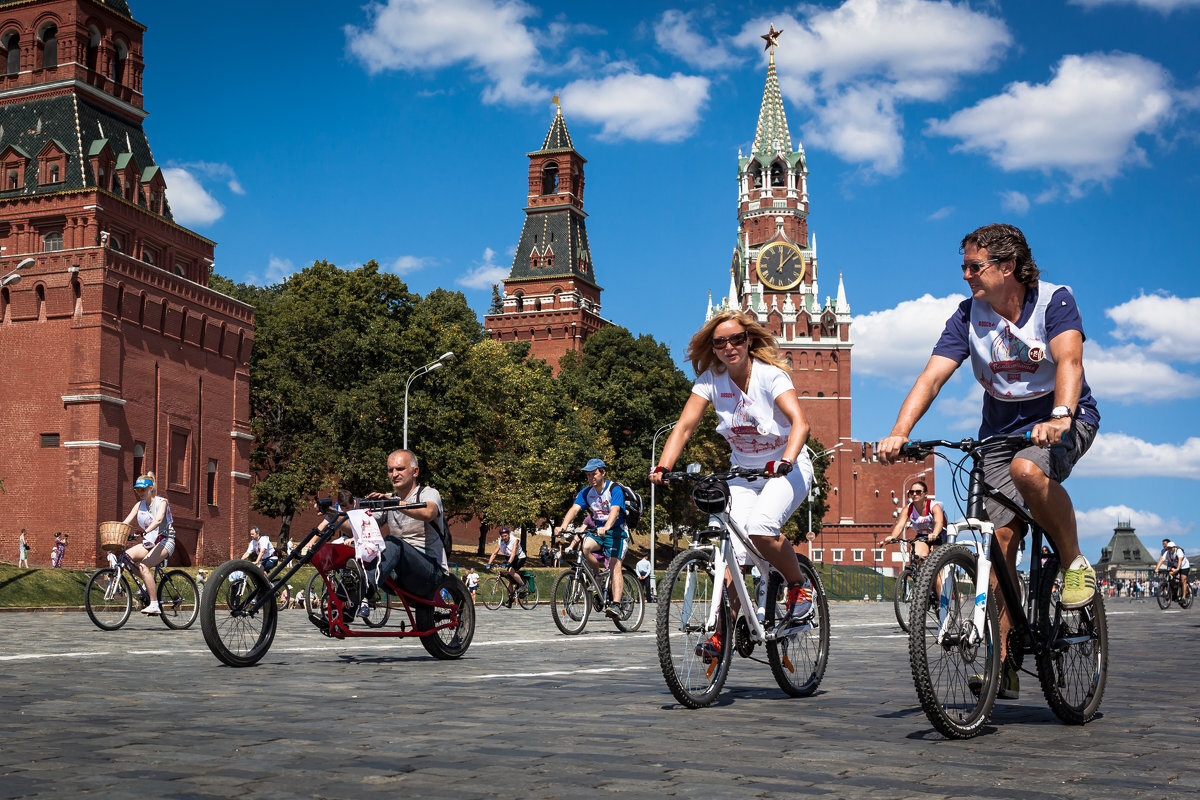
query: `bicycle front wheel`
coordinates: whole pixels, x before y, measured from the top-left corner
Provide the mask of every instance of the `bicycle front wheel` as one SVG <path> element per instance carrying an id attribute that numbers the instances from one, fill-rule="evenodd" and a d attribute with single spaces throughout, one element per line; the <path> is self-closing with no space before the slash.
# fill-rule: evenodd
<path id="1" fill-rule="evenodd" d="M 186 572 L 180 569 L 175 569 L 167 572 L 159 582 L 157 592 L 163 622 L 170 628 L 179 630 L 190 628 L 196 620 L 199 613 L 198 592 L 195 580 Z"/>
<path id="2" fill-rule="evenodd" d="M 623 570 L 622 577 L 622 597 L 619 606 L 619 614 L 614 620 L 616 627 L 623 632 L 635 632 L 640 628 L 644 620 L 645 612 L 645 602 L 640 583 L 635 576 Z"/>
<path id="3" fill-rule="evenodd" d="M 85 589 L 85 608 L 89 617 L 96 626 L 103 630 L 117 630 L 127 622 L 131 614 L 132 606 L 132 595 L 128 579 L 123 575 L 117 581 L 117 571 L 111 567 L 96 571 L 89 579 Z"/>
<path id="4" fill-rule="evenodd" d="M 270 648 L 277 628 L 278 610 L 271 592 L 271 584 L 261 568 L 246 560 L 234 560 L 219 566 L 209 578 L 200 603 L 200 620 L 205 641 L 214 655 L 225 664 L 236 667 L 252 666 L 260 660 Z M 258 610 L 251 610 L 261 600 Z"/>
<path id="5" fill-rule="evenodd" d="M 1170 583 L 1167 581 L 1159 582 L 1157 596 L 1157 602 L 1160 609 L 1166 610 L 1169 606 L 1171 602 L 1171 595 L 1172 591 Z"/>
<path id="6" fill-rule="evenodd" d="M 894 606 L 896 617 L 902 630 L 907 633 L 909 629 L 909 619 L 915 583 L 915 572 L 911 566 L 906 566 L 897 578 L 895 586 Z"/>
<path id="7" fill-rule="evenodd" d="M 553 620 L 560 631 L 568 635 L 575 635 L 581 632 L 587 623 L 591 608 L 587 593 L 586 583 L 578 578 L 574 570 L 563 570 L 556 578 L 552 590 L 550 602 Z"/>
<path id="8" fill-rule="evenodd" d="M 1038 617 L 1049 625 L 1049 637 L 1047 647 L 1037 654 L 1036 662 L 1038 674 L 1046 700 L 1051 709 L 1064 723 L 1082 725 L 1092 720 L 1098 711 L 1106 684 L 1108 656 L 1108 635 L 1102 595 L 1097 591 L 1088 605 L 1078 609 L 1067 609 L 1046 597 L 1039 602 L 1043 607 Z"/>
<path id="9" fill-rule="evenodd" d="M 997 611 L 994 602 L 987 602 L 982 631 L 976 629 L 974 618 L 977 564 L 974 551 L 960 544 L 938 547 L 926 561 L 917 577 L 909 635 L 910 665 L 918 697 L 927 716 L 936 729 L 949 738 L 964 739 L 977 735 L 991 713 L 998 692 L 1001 665 Z"/>
<path id="10" fill-rule="evenodd" d="M 495 610 L 501 607 L 507 598 L 507 594 L 501 577 L 497 576 L 493 576 L 483 583 L 481 593 L 485 607 L 490 610 Z"/>
<path id="11" fill-rule="evenodd" d="M 691 708 L 700 708 L 712 704 L 719 694 L 727 677 L 733 651 L 733 624 L 728 606 L 724 601 L 715 612 L 715 625 L 709 625 L 717 584 L 724 576 L 714 576 L 712 556 L 706 551 L 690 550 L 680 554 L 671 562 L 664 576 L 656 614 L 656 636 L 660 667 L 670 691 L 680 703 Z"/>
<path id="12" fill-rule="evenodd" d="M 793 627 L 785 636 L 766 642 L 768 660 L 777 683 L 784 692 L 793 697 L 810 696 L 816 691 L 823 677 L 827 664 L 830 634 L 828 601 L 818 572 L 808 558 L 797 554 L 802 574 L 811 582 L 813 589 L 813 610 L 811 618 L 801 625 Z M 782 620 L 787 608 L 787 587 L 780 574 L 773 572 L 768 586 L 767 625 L 768 630 L 774 629 L 776 620 Z"/>
<path id="13" fill-rule="evenodd" d="M 368 599 L 368 616 L 363 619 L 369 628 L 381 628 L 388 622 L 391 612 L 392 596 L 381 587 L 376 587 L 372 598 Z"/>
<path id="14" fill-rule="evenodd" d="M 531 610 L 537 607 L 540 596 L 535 577 L 531 575 L 527 576 L 523 575 L 525 582 L 523 586 L 525 593 L 518 598 L 521 607 L 526 610 Z"/>

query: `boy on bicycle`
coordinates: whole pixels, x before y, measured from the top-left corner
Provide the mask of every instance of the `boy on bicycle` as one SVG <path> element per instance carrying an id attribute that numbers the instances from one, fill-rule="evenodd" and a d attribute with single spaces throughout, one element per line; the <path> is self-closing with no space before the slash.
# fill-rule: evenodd
<path id="1" fill-rule="evenodd" d="M 1101 418 L 1084 375 L 1082 355 L 1084 336 L 1080 315 L 1070 288 L 1039 281 L 1039 271 L 1022 231 L 1011 225 L 994 224 L 977 229 L 963 238 L 960 247 L 962 276 L 972 292 L 949 319 L 929 361 L 903 403 L 891 434 L 877 444 L 878 459 L 888 464 L 896 461 L 912 430 L 957 368 L 969 357 L 973 373 L 985 389 L 980 437 L 1029 433 L 1030 443 L 991 448 L 984 457 L 985 479 L 1017 504 L 1024 504 L 1054 542 L 1061 557 L 1062 606 L 1079 609 L 1092 601 L 1096 585 L 1095 571 L 1080 551 L 1073 505 L 1062 484 L 1093 441 Z M 1019 543 L 1025 532 L 1011 511 L 989 498 L 984 504 L 1007 563 L 1014 573 Z M 1015 699 L 1018 693 L 1017 672 L 1006 662 L 1000 693 L 1001 698 Z M 1001 644 L 1003 649 L 1012 622 L 1000 599 Z"/>
<path id="2" fill-rule="evenodd" d="M 628 532 L 625 523 L 625 497 L 621 487 L 606 478 L 606 463 L 599 458 L 591 458 L 582 470 L 587 475 L 588 485 L 580 490 L 555 533 L 562 533 L 581 510 L 588 509 L 588 515 L 597 527 L 583 535 L 583 553 L 590 566 L 597 572 L 601 569 L 596 553 L 601 552 L 608 558 L 612 571 L 612 595 L 605 609 L 606 616 L 616 619 L 620 617 L 619 607 L 622 595 L 622 561 L 628 546 Z M 573 548 L 581 535 L 576 535 L 568 546 Z"/>

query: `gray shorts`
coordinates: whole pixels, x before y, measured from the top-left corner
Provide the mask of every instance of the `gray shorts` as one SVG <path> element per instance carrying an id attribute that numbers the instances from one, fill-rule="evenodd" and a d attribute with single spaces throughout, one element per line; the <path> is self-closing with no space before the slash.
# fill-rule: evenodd
<path id="1" fill-rule="evenodd" d="M 1060 484 L 1066 480 L 1077 462 L 1091 446 L 1097 431 L 1095 426 L 1076 419 L 1066 441 L 1046 448 L 1016 443 L 1009 446 L 995 447 L 985 453 L 983 461 L 985 481 L 1020 506 L 1025 506 L 1024 501 L 1014 484 L 1010 470 L 1011 461 L 1019 457 L 1032 462 L 1051 479 Z M 991 521 L 998 527 L 1007 526 L 1015 517 L 1015 513 L 994 500 L 985 499 L 985 507 Z"/>

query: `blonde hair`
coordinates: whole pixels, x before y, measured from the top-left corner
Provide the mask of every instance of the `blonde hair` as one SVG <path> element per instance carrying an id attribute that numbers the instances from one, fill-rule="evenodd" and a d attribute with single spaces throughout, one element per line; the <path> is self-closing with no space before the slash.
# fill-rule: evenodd
<path id="1" fill-rule="evenodd" d="M 697 377 L 710 369 L 719 374 L 724 372 L 726 368 L 713 351 L 712 344 L 713 333 L 718 326 L 729 321 L 738 322 L 749 335 L 749 355 L 753 358 L 787 371 L 790 371 L 779 350 L 775 337 L 754 319 L 741 310 L 731 309 L 716 314 L 693 336 L 689 344 L 687 355 Z"/>

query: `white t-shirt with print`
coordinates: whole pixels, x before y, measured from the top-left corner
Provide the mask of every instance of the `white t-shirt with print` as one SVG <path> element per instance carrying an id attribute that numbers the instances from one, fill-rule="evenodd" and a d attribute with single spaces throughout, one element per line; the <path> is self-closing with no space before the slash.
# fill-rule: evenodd
<path id="1" fill-rule="evenodd" d="M 731 445 L 731 464 L 746 468 L 763 468 L 770 461 L 780 459 L 783 455 L 792 424 L 775 403 L 776 398 L 794 387 L 790 377 L 784 370 L 761 361 L 754 360 L 752 366 L 748 388 L 744 394 L 727 372 L 717 374 L 711 369 L 701 374 L 691 391 L 711 402 L 718 416 L 717 430 Z"/>

